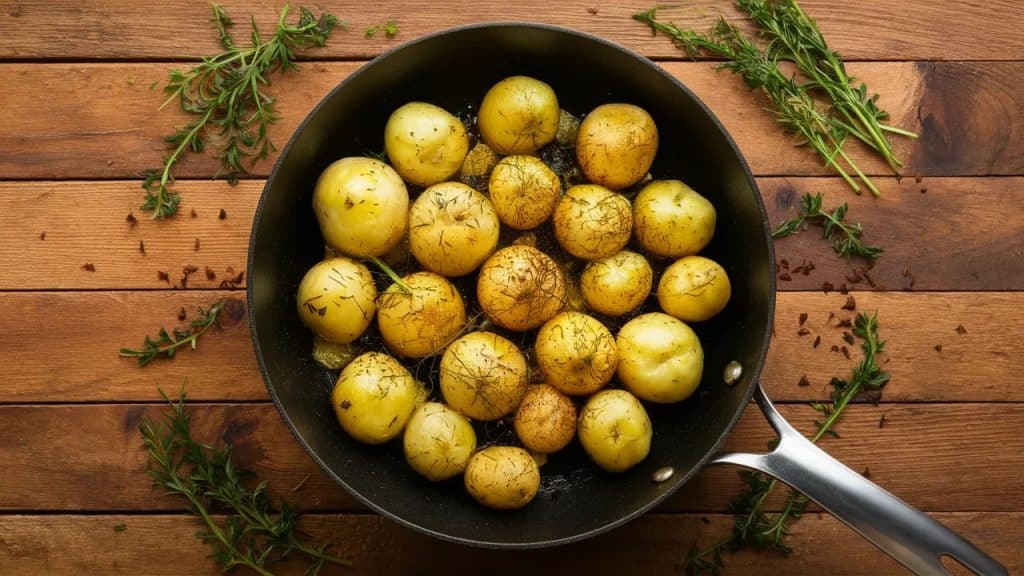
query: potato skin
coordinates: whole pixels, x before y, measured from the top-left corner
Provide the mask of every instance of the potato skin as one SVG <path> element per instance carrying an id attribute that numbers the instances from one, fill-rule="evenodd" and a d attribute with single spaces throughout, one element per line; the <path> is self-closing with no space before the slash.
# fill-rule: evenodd
<path id="1" fill-rule="evenodd" d="M 488 191 L 501 222 L 517 230 L 526 230 L 536 228 L 550 217 L 559 199 L 561 184 L 557 174 L 538 158 L 530 156 L 517 155 L 506 157 L 499 162 L 490 175 Z"/>
<path id="2" fill-rule="evenodd" d="M 653 270 L 645 257 L 634 252 L 622 251 L 609 257 L 593 261 L 587 264 L 580 276 L 580 290 L 588 308 L 606 316 L 621 316 L 627 314 L 643 304 L 650 293 L 653 282 Z"/>
<path id="3" fill-rule="evenodd" d="M 602 323 L 594 318 L 579 312 L 567 311 L 559 314 L 544 324 L 538 332 L 535 345 L 536 360 L 545 376 L 545 381 L 563 393 L 571 395 L 585 395 L 593 393 L 607 384 L 614 375 L 618 361 L 618 352 L 614 337 Z"/>
<path id="4" fill-rule="evenodd" d="M 633 218 L 629 200 L 624 196 L 599 185 L 586 184 L 574 186 L 565 193 L 556 207 L 553 218 L 555 236 L 561 246 L 575 257 L 588 260 L 594 260 L 609 257 L 621 251 L 629 241 L 633 225 Z"/>
<path id="5" fill-rule="evenodd" d="M 324 339 L 341 344 L 349 344 L 363 334 L 372 320 L 376 309 L 375 301 L 377 294 L 373 279 L 365 265 L 345 257 L 334 257 L 319 262 L 308 270 L 299 284 L 297 295 L 297 307 L 301 321 L 309 328 Z"/>
<path id="6" fill-rule="evenodd" d="M 398 174 L 387 164 L 371 158 L 347 157 L 331 163 L 319 177 L 314 190 L 313 208 L 326 244 L 344 255 L 360 258 L 383 255 L 397 245 L 405 235 L 408 218 L 409 196 L 405 185 Z"/>
<path id="7" fill-rule="evenodd" d="M 599 106 L 585 116 L 579 127 L 576 143 L 577 160 L 588 180 L 614 190 L 619 190 L 640 181 L 648 172 L 657 152 L 659 140 L 658 131 L 653 119 L 643 108 L 629 104 L 613 103 Z"/>
<path id="8" fill-rule="evenodd" d="M 672 258 L 677 258 L 698 253 L 710 242 L 714 234 L 717 216 L 714 206 L 705 198 L 679 180 L 660 180 L 651 182 L 644 187 L 634 200 L 633 209 L 635 235 L 644 249 L 658 256 Z"/>
<path id="9" fill-rule="evenodd" d="M 480 269 L 477 285 L 478 302 L 489 319 L 499 325 L 509 330 L 525 331 L 539 326 L 555 315 L 565 306 L 567 298 L 566 282 L 562 268 L 546 254 L 530 246 L 514 245 L 499 250 L 488 259 Z"/>
<path id="10" fill-rule="evenodd" d="M 496 334 L 488 332 L 472 332 L 458 339 L 448 346 L 441 359 L 439 371 L 441 392 L 447 404 L 456 411 L 475 420 L 495 420 L 513 412 L 526 392 L 529 379 L 528 368 L 522 352 L 510 341 Z"/>
<path id="11" fill-rule="evenodd" d="M 473 452 L 476 448 L 476 434 L 468 419 L 441 403 L 431 402 L 418 407 L 413 413 L 405 428 L 403 439 L 404 454 L 409 465 L 419 474 L 431 481 L 440 481 L 463 473 Z"/>
<path id="12" fill-rule="evenodd" d="M 407 370 L 393 358 L 385 354 L 369 351 L 352 360 L 341 372 L 332 393 L 331 400 L 337 418 L 343 429 L 355 439 L 368 444 L 382 444 L 401 434 L 421 395 L 421 387 Z"/>
<path id="13" fill-rule="evenodd" d="M 637 398 L 625 390 L 602 390 L 591 397 L 579 412 L 578 436 L 584 449 L 594 462 L 604 469 L 611 472 L 622 472 L 642 461 L 648 455 L 653 432 L 650 420 L 643 406 Z"/>
<path id="14" fill-rule="evenodd" d="M 672 403 L 684 400 L 694 392 L 700 383 L 703 369 L 704 355 L 698 336 L 682 321 L 663 313 L 648 313 L 636 317 L 625 324 L 620 330 L 617 337 L 620 359 L 617 372 L 620 380 L 627 389 L 641 399 L 657 403 Z"/>
<path id="15" fill-rule="evenodd" d="M 418 272 L 404 277 L 403 281 L 412 290 L 411 295 L 394 283 L 382 293 L 379 299 L 377 318 L 381 335 L 389 350 L 403 357 L 420 358 L 433 354 L 443 349 L 465 326 L 467 319 L 464 301 L 455 286 L 444 277 L 430 272 Z"/>
<path id="16" fill-rule="evenodd" d="M 668 314 L 686 322 L 698 322 L 708 320 L 722 311 L 729 301 L 731 294 L 731 284 L 725 269 L 715 261 L 701 256 L 687 256 L 678 260 L 667 268 L 660 279 L 658 287 L 658 298 L 661 308 Z"/>
<path id="17" fill-rule="evenodd" d="M 518 437 L 524 446 L 532 452 L 546 454 L 557 452 L 569 444 L 575 436 L 577 412 L 574 404 L 569 398 L 548 384 L 530 386 L 515 412 L 514 428 Z"/>
<path id="18" fill-rule="evenodd" d="M 540 485 L 540 475 L 538 466 L 530 454 L 521 448 L 505 446 L 491 446 L 481 450 L 472 456 L 466 469 L 464 479 L 466 489 L 473 498 L 486 507 L 503 510 L 519 509 L 526 505 L 535 497 Z"/>
<path id="19" fill-rule="evenodd" d="M 429 187 L 415 200 L 410 211 L 409 224 L 409 243 L 410 251 L 419 263 L 429 270 L 450 277 L 463 276 L 475 270 L 493 253 L 499 240 L 500 226 L 498 216 L 490 200 L 482 194 L 467 185 L 457 182 L 443 182 Z"/>
<path id="20" fill-rule="evenodd" d="M 393 111 L 386 125 L 384 138 L 386 154 L 395 170 L 408 182 L 421 186 L 429 186 L 446 180 L 458 172 L 469 150 L 469 137 L 462 122 L 444 109 L 432 104 L 421 102 L 410 102 Z"/>
<path id="21" fill-rule="evenodd" d="M 532 154 L 553 140 L 556 135 L 559 122 L 560 109 L 555 92 L 548 84 L 528 76 L 512 76 L 499 81 L 486 93 L 478 111 L 478 126 L 482 140 L 501 155 Z"/>

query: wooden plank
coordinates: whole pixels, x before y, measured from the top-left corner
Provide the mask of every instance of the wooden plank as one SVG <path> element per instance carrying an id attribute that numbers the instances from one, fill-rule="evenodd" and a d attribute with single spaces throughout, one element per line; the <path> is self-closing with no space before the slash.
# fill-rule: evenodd
<path id="1" fill-rule="evenodd" d="M 21 0 L 6 3 L 0 14 L 0 28 L 10 31 L 0 41 L 0 59 L 41 58 L 164 58 L 213 53 L 221 50 L 207 24 L 208 8 L 183 0 L 173 0 L 156 5 L 144 5 L 122 0 L 85 4 L 65 1 Z M 1008 0 L 980 4 L 963 0 L 941 3 L 918 0 L 889 5 L 865 0 L 844 1 L 840 10 L 827 0 L 805 0 L 800 4 L 816 20 L 832 47 L 849 59 L 992 60 L 1024 59 L 1024 43 L 1017 32 L 1022 24 L 1017 4 Z M 654 5 L 646 0 L 615 2 L 600 0 L 551 3 L 538 0 L 502 3 L 479 0 L 439 2 L 412 0 L 397 6 L 343 1 L 325 7 L 350 23 L 350 31 L 334 33 L 327 47 L 315 52 L 315 57 L 369 57 L 398 44 L 448 27 L 491 20 L 545 22 L 599 35 L 652 57 L 679 57 L 679 53 L 664 38 L 652 38 L 646 28 L 628 18 Z M 707 30 L 721 12 L 739 22 L 731 2 L 702 0 L 685 4 L 685 9 L 665 10 L 662 16 L 697 30 Z M 246 21 L 251 13 L 265 32 L 273 29 L 275 17 L 281 3 L 271 0 L 252 2 L 227 0 L 222 3 L 239 23 L 239 39 L 248 39 Z M 364 28 L 396 17 L 402 28 L 399 37 L 387 41 L 382 33 L 370 41 L 362 37 Z M 52 41 L 52 23 L 60 21 L 65 32 L 60 42 Z M 949 42 L 949 30 L 956 30 L 958 42 Z"/>
<path id="2" fill-rule="evenodd" d="M 189 277 L 188 287 L 215 288 L 228 276 L 227 268 L 239 271 L 245 268 L 249 228 L 264 181 L 243 181 L 234 189 L 222 181 L 190 181 L 180 183 L 183 198 L 178 218 L 156 223 L 136 209 L 143 195 L 137 181 L 0 182 L 0 269 L 4 269 L 0 289 L 80 289 L 167 288 L 180 283 L 183 266 L 198 265 L 202 272 Z M 854 197 L 839 178 L 758 178 L 772 225 L 797 214 L 802 194 L 823 192 L 828 209 L 847 201 L 851 207 L 847 220 L 864 224 L 866 243 L 886 248 L 870 274 L 878 289 L 949 290 L 1024 290 L 1024 262 L 1020 248 L 1024 243 L 1024 219 L 1007 216 L 1024 213 L 1024 178 L 928 178 L 919 183 L 912 178 L 882 181 L 883 198 Z M 854 284 L 846 279 L 853 268 L 866 266 L 866 262 L 837 258 L 828 242 L 821 241 L 819 226 L 776 242 L 777 262 L 785 260 L 795 269 L 805 258 L 816 265 L 809 275 L 790 274 L 791 281 L 779 281 L 779 290 L 818 290 L 827 282 L 838 288 L 844 283 L 857 290 L 872 289 L 866 281 Z M 169 283 L 158 278 L 158 270 L 170 274 Z M 202 270 L 209 266 L 216 276 L 211 281 Z M 125 218 L 132 211 L 139 220 L 134 225 Z M 950 234 L 968 225 L 970 234 Z M 84 263 L 92 263 L 96 271 L 82 270 Z M 24 264 L 46 261 L 47 267 Z M 218 219 L 219 210 L 225 209 L 226 219 Z M 145 243 L 145 254 L 140 253 L 139 242 Z"/>
<path id="3" fill-rule="evenodd" d="M 168 69 L 182 64 L 149 63 L 141 64 L 0 64 L 0 106 L 21 110 L 0 127 L 0 174 L 9 179 L 130 178 L 160 165 L 166 151 L 163 137 L 186 122 L 184 114 L 172 107 L 156 113 L 164 94 L 148 87 L 153 80 L 164 80 Z M 893 123 L 922 133 L 920 141 L 896 140 L 897 154 L 907 162 L 906 173 L 933 176 L 1024 174 L 1024 139 L 1009 118 L 1024 116 L 1024 103 L 1011 89 L 1024 83 L 1024 62 L 946 63 L 852 63 L 849 70 L 882 95 L 879 104 L 891 112 Z M 724 122 L 758 175 L 830 175 L 812 151 L 788 145 L 792 141 L 763 109 L 764 99 L 748 90 L 739 78 L 715 71 L 712 63 L 668 62 L 663 67 L 695 91 Z M 288 91 L 279 101 L 280 122 L 271 129 L 271 139 L 282 146 L 311 108 L 333 87 L 361 64 L 357 62 L 321 62 L 304 64 L 301 77 L 282 79 L 272 89 Z M 174 175 L 181 177 L 211 177 L 219 170 L 212 156 L 185 158 Z M 891 174 L 881 161 L 866 154 L 858 142 L 849 151 L 866 172 L 882 175 Z M 255 175 L 265 175 L 272 164 L 269 160 L 256 166 Z M 75 123 L 65 122 L 66 110 L 75 110 Z"/>
<path id="4" fill-rule="evenodd" d="M 299 524 L 315 541 L 335 543 L 331 550 L 352 562 L 352 569 L 327 569 L 321 574 L 430 575 L 479 574 L 481 565 L 495 576 L 524 574 L 543 566 L 545 573 L 630 574 L 671 574 L 695 538 L 705 541 L 729 531 L 732 519 L 724 515 L 649 515 L 602 536 L 579 543 L 556 548 L 519 552 L 484 550 L 436 541 L 380 517 L 365 515 L 310 514 Z M 212 575 L 221 573 L 193 535 L 196 525 L 190 517 L 171 515 L 135 516 L 13 515 L 0 522 L 0 560 L 10 576 L 26 576 L 45 572 L 53 576 L 86 574 L 172 576 L 181 574 Z M 789 556 L 749 551 L 724 556 L 729 575 L 777 573 L 851 575 L 904 573 L 899 565 L 829 515 L 809 514 L 794 524 L 788 541 L 794 550 Z M 1024 529 L 1024 513 L 967 513 L 937 513 L 932 516 L 977 544 L 1015 574 L 1024 570 L 1024 551 L 1015 537 Z M 302 574 L 303 565 L 296 563 L 282 566 L 274 572 L 283 575 Z M 125 531 L 115 532 L 111 527 L 124 523 Z M 112 550 L 111 554 L 97 554 L 97 550 Z"/>
<path id="5" fill-rule="evenodd" d="M 133 360 L 116 358 L 118 348 L 139 346 L 145 333 L 155 334 L 158 327 L 184 324 L 176 320 L 182 306 L 192 318 L 197 306 L 207 307 L 221 297 L 243 298 L 240 294 L 218 291 L 156 292 L 122 292 L 0 293 L 0 349 L 19 363 L 0 380 L 0 402 L 86 402 L 158 400 L 156 386 L 176 388 L 183 379 L 188 379 L 190 397 L 197 400 L 267 400 L 252 352 L 247 323 L 226 318 L 224 332 L 205 335 L 197 351 L 185 351 L 172 362 L 160 360 L 136 370 Z M 885 400 L 920 402 L 941 401 L 1024 401 L 1024 357 L 1017 351 L 1024 334 L 1024 293 L 856 293 L 857 309 L 878 312 L 890 360 L 886 366 L 894 378 L 885 391 Z M 836 293 L 779 293 L 775 334 L 761 379 L 772 397 L 782 401 L 804 401 L 826 398 L 830 376 L 847 376 L 852 364 L 830 346 L 847 346 L 836 324 L 854 313 L 841 309 L 847 298 Z M 807 335 L 799 335 L 799 314 L 807 312 Z M 38 343 L 60 341 L 61 353 Z M 968 331 L 963 335 L 955 331 L 960 324 Z M 798 385 L 804 375 L 811 386 Z M 817 349 L 812 344 L 819 335 L 822 339 Z M 830 311 L 838 317 L 829 321 Z"/>
<path id="6" fill-rule="evenodd" d="M 825 440 L 825 448 L 858 472 L 868 468 L 872 479 L 914 505 L 928 511 L 1015 511 L 1024 509 L 1024 480 L 1018 472 L 1024 464 L 1024 438 L 1017 432 L 1024 423 L 1024 404 L 997 404 L 855 405 L 837 426 L 842 438 Z M 145 474 L 145 457 L 137 427 L 143 418 L 159 417 L 163 409 L 160 405 L 103 404 L 54 406 L 22 405 L 0 406 L 0 460 L 6 463 L 6 473 L 0 477 L 0 510 L 109 511 L 182 509 L 182 502 L 162 495 Z M 274 501 L 281 495 L 307 510 L 359 510 L 363 508 L 324 475 L 292 437 L 272 404 L 201 404 L 192 407 L 197 438 L 233 442 L 236 461 L 270 482 Z M 741 484 L 735 468 L 714 467 L 704 471 L 661 509 L 675 511 L 725 511 Z M 763 451 L 772 435 L 762 416 L 752 406 L 728 440 L 724 450 Z M 818 413 L 803 404 L 781 406 L 784 416 L 805 433 L 811 430 Z M 882 429 L 877 424 L 884 413 L 887 422 Z"/>

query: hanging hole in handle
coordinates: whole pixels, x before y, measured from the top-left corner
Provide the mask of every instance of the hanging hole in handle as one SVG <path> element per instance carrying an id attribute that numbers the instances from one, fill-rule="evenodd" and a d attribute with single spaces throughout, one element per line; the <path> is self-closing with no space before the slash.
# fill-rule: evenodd
<path id="1" fill-rule="evenodd" d="M 940 562 L 949 574 L 955 576 L 974 576 L 976 573 L 954 557 L 944 553 L 940 555 Z"/>

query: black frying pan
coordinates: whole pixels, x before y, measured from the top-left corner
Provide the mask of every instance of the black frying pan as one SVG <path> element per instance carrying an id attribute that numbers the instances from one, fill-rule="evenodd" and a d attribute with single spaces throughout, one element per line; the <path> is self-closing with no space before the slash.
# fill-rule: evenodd
<path id="1" fill-rule="evenodd" d="M 253 223 L 248 266 L 248 302 L 255 353 L 270 394 L 298 441 L 335 481 L 372 509 L 414 529 L 450 541 L 497 548 L 528 548 L 558 545 L 587 538 L 634 519 L 672 494 L 707 463 L 730 462 L 770 472 L 802 491 L 908 567 L 920 573 L 945 573 L 937 557 L 948 553 L 982 574 L 1006 573 L 1001 566 L 956 535 L 827 456 L 795 431 L 777 414 L 757 384 L 771 333 L 775 295 L 775 268 L 768 223 L 760 195 L 744 159 L 723 127 L 695 95 L 649 60 L 601 39 L 553 27 L 528 24 L 490 24 L 458 28 L 418 39 L 372 61 L 333 89 L 302 123 L 278 160 L 263 192 Z M 649 407 L 655 432 L 648 459 L 622 475 L 602 473 L 578 450 L 557 456 L 544 468 L 541 492 L 525 510 L 498 513 L 475 504 L 458 481 L 431 485 L 406 466 L 399 447 L 367 446 L 352 440 L 338 427 L 329 400 L 334 379 L 311 358 L 311 335 L 298 320 L 294 299 L 300 278 L 322 255 L 323 243 L 310 203 L 318 173 L 338 158 L 382 149 L 383 127 L 392 110 L 411 100 L 427 101 L 453 111 L 477 104 L 493 82 L 514 74 L 532 75 L 553 85 L 562 107 L 579 115 L 606 102 L 629 102 L 645 108 L 655 119 L 662 139 L 652 173 L 659 178 L 681 178 L 712 201 L 718 212 L 717 235 L 704 253 L 724 265 L 732 281 L 732 300 L 716 319 L 695 326 L 706 353 L 704 378 L 696 395 L 677 405 Z M 754 396 L 783 440 L 769 455 L 734 454 L 715 457 L 720 445 Z M 731 387 L 722 382 L 723 368 L 733 359 L 743 366 L 743 376 Z M 676 472 L 667 482 L 652 483 L 652 472 L 668 465 Z"/>

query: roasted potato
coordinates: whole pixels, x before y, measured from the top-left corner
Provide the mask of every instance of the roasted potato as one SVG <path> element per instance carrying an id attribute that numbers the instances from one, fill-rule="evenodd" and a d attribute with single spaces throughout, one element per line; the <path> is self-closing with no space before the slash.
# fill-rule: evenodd
<path id="1" fill-rule="evenodd" d="M 650 420 L 643 406 L 637 398 L 625 390 L 602 390 L 591 397 L 580 411 L 578 427 L 578 436 L 583 447 L 592 460 L 602 468 L 611 472 L 621 472 L 630 468 L 643 460 L 648 454 L 653 433 Z"/>
<path id="2" fill-rule="evenodd" d="M 331 395 L 331 401 L 337 418 L 343 429 L 355 439 L 368 444 L 380 444 L 395 438 L 401 433 L 422 395 L 422 387 L 403 366 L 390 356 L 376 352 L 368 352 L 357 357 L 342 370 Z"/>
<path id="3" fill-rule="evenodd" d="M 409 221 L 409 249 L 420 264 L 429 270 L 450 277 L 463 276 L 477 269 L 495 251 L 499 238 L 500 226 L 498 216 L 491 202 L 483 195 L 467 185 L 457 182 L 444 182 L 429 187 L 421 193 L 411 207 Z"/>
<path id="4" fill-rule="evenodd" d="M 690 396 L 700 384 L 703 368 L 704 354 L 699 338 L 693 330 L 682 321 L 663 313 L 648 313 L 636 317 L 625 324 L 620 330 L 616 340 L 619 350 L 618 376 L 625 387 L 639 398 L 654 403 L 672 403 L 681 401 Z"/>
<path id="5" fill-rule="evenodd" d="M 444 109 L 432 104 L 421 102 L 410 102 L 393 111 L 386 125 L 384 138 L 385 152 L 392 165 L 405 181 L 420 186 L 428 186 L 447 180 L 460 170 L 469 150 L 469 137 L 462 122 Z"/>
<path id="6" fill-rule="evenodd" d="M 622 251 L 609 257 L 589 262 L 580 275 L 580 290 L 588 308 L 606 316 L 621 316 L 627 314 L 642 305 L 650 293 L 653 281 L 653 271 L 645 256 L 629 251 Z"/>
<path id="7" fill-rule="evenodd" d="M 439 370 L 441 392 L 447 404 L 460 413 L 475 420 L 495 420 L 513 412 L 526 392 L 529 379 L 527 366 L 525 358 L 517 346 L 505 338 L 491 332 L 472 332 L 460 338 L 448 346 L 441 359 Z"/>
<path id="8" fill-rule="evenodd" d="M 482 139 L 493 149 L 503 155 L 532 154 L 555 139 L 559 123 L 560 108 L 554 91 L 548 84 L 528 76 L 513 76 L 498 82 L 485 95 L 478 111 L 478 126 Z"/>
<path id="9" fill-rule="evenodd" d="M 578 163 L 589 181 L 614 190 L 620 190 L 640 181 L 648 173 L 657 152 L 659 140 L 658 131 L 653 119 L 643 108 L 629 104 L 613 103 L 599 106 L 584 117 L 579 127 L 576 143 L 576 151 Z"/>
<path id="10" fill-rule="evenodd" d="M 463 473 L 476 446 L 476 434 L 468 419 L 441 403 L 430 402 L 416 408 L 406 426 L 403 437 L 403 446 L 406 459 L 410 466 L 421 475 L 431 481 L 440 481 Z"/>
<path id="11" fill-rule="evenodd" d="M 696 254 L 710 242 L 714 234 L 716 223 L 716 212 L 714 206 L 705 198 L 679 180 L 656 180 L 646 185 L 634 199 L 633 216 L 636 238 L 644 249 L 660 257 L 675 258 Z"/>
<path id="12" fill-rule="evenodd" d="M 365 265 L 345 257 L 336 257 L 321 261 L 308 270 L 299 285 L 297 295 L 297 304 L 299 316 L 303 323 L 317 334 L 327 340 L 341 344 L 348 344 L 363 334 L 372 320 L 376 309 L 375 303 L 377 292 L 373 279 Z"/>
<path id="13" fill-rule="evenodd" d="M 668 314 L 686 322 L 698 322 L 708 320 L 722 311 L 729 301 L 731 294 L 731 284 L 725 269 L 713 260 L 699 256 L 686 256 L 676 261 L 665 270 L 659 282 L 657 293 L 660 306 Z"/>
<path id="14" fill-rule="evenodd" d="M 522 448 L 505 446 L 491 446 L 481 450 L 472 456 L 466 469 L 464 477 L 465 486 L 470 495 L 482 505 L 497 509 L 515 509 L 523 507 L 535 497 L 540 485 L 540 475 L 538 466 L 532 456 Z"/>

